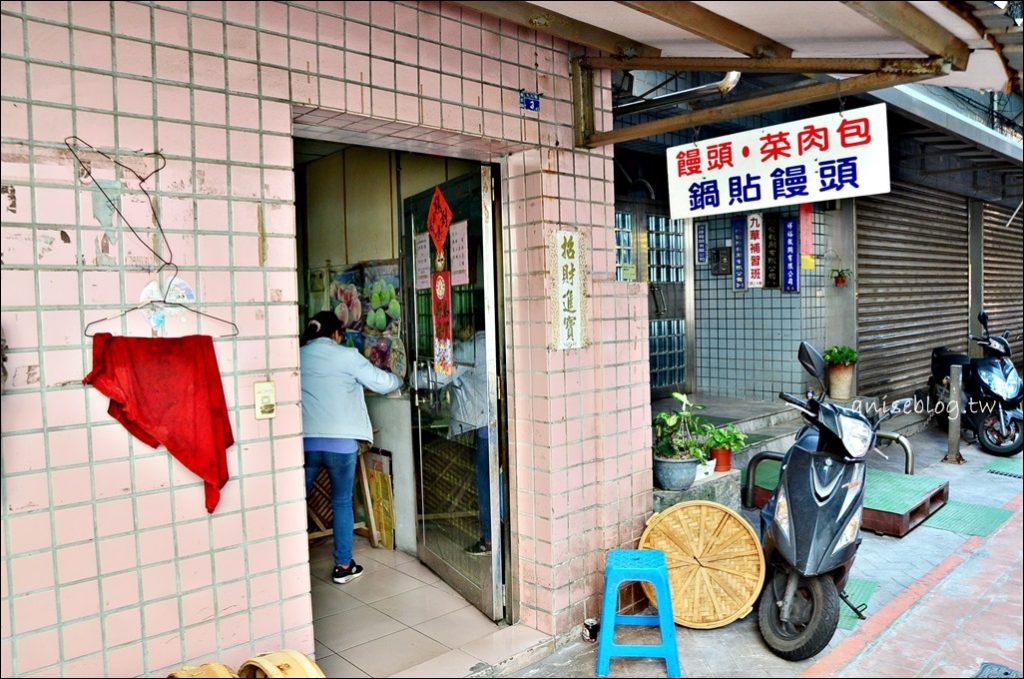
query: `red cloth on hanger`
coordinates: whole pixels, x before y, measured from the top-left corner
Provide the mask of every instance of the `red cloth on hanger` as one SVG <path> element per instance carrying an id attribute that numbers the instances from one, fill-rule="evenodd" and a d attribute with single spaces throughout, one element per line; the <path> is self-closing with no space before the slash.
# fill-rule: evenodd
<path id="1" fill-rule="evenodd" d="M 211 337 L 199 335 L 173 338 L 116 337 L 108 333 L 97 333 L 93 343 L 93 369 L 82 382 L 92 385 L 111 399 L 108 413 L 119 421 L 134 437 L 155 448 L 161 444 L 187 468 L 205 481 L 206 509 L 212 513 L 220 498 L 220 490 L 229 479 L 225 450 L 234 443 L 221 378 Z"/>

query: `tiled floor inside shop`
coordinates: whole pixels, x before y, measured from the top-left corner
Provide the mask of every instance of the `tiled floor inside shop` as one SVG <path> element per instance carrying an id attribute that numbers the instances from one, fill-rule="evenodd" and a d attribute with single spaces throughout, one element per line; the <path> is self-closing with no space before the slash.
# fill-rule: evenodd
<path id="1" fill-rule="evenodd" d="M 330 580 L 333 564 L 331 539 L 311 545 L 312 601 L 316 646 L 316 661 L 328 677 L 385 677 L 389 676 L 428 677 L 460 677 L 501 662 L 517 652 L 516 646 L 527 648 L 536 643 L 538 632 L 523 627 L 498 627 L 413 556 L 403 552 L 372 548 L 366 539 L 356 536 L 353 558 L 366 569 L 362 576 L 344 585 L 336 585 Z"/>

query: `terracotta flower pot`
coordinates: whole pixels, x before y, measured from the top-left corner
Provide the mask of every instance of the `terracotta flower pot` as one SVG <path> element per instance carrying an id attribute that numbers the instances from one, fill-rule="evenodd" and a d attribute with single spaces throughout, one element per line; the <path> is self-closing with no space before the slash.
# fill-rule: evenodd
<path id="1" fill-rule="evenodd" d="M 710 450 L 710 454 L 715 463 L 715 472 L 723 472 L 731 470 L 731 457 L 732 451 L 728 448 L 713 448 Z"/>

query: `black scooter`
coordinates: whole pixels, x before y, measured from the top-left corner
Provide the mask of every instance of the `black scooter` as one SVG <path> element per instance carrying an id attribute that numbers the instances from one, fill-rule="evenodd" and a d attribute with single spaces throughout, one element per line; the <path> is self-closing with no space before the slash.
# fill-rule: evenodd
<path id="1" fill-rule="evenodd" d="M 940 427 L 947 428 L 951 405 L 949 389 L 950 367 L 954 365 L 962 365 L 962 389 L 959 409 L 962 431 L 975 437 L 985 451 L 998 456 L 1010 456 L 1020 453 L 1024 447 L 1024 428 L 1021 405 L 1024 394 L 1024 385 L 1012 362 L 1008 330 L 997 336 L 990 335 L 988 328 L 989 316 L 983 310 L 977 317 L 984 330 L 984 336 L 970 336 L 971 340 L 983 348 L 984 357 L 972 358 L 944 347 L 934 348 L 931 357 L 931 373 L 927 388 L 928 406 Z"/>
<path id="2" fill-rule="evenodd" d="M 765 641 L 774 654 L 788 660 L 801 660 L 814 656 L 830 642 L 838 623 L 840 598 L 862 618 L 861 610 L 853 606 L 843 593 L 860 541 L 859 533 L 865 486 L 865 456 L 875 446 L 877 429 L 883 421 L 912 405 L 910 398 L 892 403 L 875 422 L 858 412 L 820 399 L 810 391 L 806 400 L 781 392 L 779 397 L 803 413 L 806 422 L 787 454 L 764 452 L 755 455 L 748 465 L 743 505 L 752 509 L 756 465 L 764 459 L 782 459 L 778 485 L 761 513 L 762 542 L 767 571 L 758 611 L 759 628 Z M 801 365 L 823 386 L 826 370 L 822 355 L 804 341 L 798 355 Z"/>

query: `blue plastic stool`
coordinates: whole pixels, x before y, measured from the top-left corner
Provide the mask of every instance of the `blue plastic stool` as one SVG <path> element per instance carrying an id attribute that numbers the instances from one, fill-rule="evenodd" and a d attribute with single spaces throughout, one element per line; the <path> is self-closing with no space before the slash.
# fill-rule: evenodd
<path id="1" fill-rule="evenodd" d="M 638 550 L 617 549 L 609 551 L 605 572 L 605 584 L 599 633 L 596 677 L 608 677 L 611 657 L 659 657 L 665 660 L 669 677 L 682 677 L 677 645 L 665 553 L 659 550 Z M 645 581 L 653 585 L 657 602 L 657 615 L 618 615 L 618 590 L 623 583 Z M 660 627 L 661 639 L 660 644 L 617 644 L 614 640 L 616 624 L 629 625 L 647 625 Z"/>

